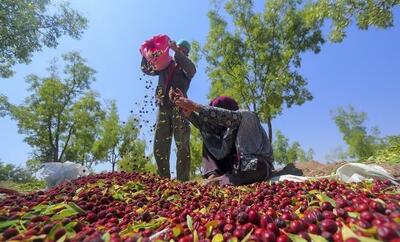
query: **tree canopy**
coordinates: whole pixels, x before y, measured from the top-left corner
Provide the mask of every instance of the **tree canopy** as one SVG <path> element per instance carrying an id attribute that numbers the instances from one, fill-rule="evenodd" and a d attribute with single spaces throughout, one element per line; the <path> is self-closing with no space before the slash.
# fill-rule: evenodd
<path id="1" fill-rule="evenodd" d="M 6 78 L 11 77 L 14 73 L 12 68 L 16 63 L 25 64 L 30 63 L 33 53 L 41 50 L 45 47 L 53 48 L 57 47 L 59 38 L 66 35 L 78 40 L 87 26 L 87 19 L 76 11 L 70 8 L 69 4 L 65 3 L 53 4 L 51 0 L 2 0 L 0 3 L 0 77 Z"/>
<path id="2" fill-rule="evenodd" d="M 194 56 L 196 60 L 204 54 L 207 65 L 207 73 L 211 81 L 210 98 L 220 95 L 226 95 L 234 97 L 242 107 L 253 111 L 260 117 L 261 121 L 267 123 L 269 136 L 272 142 L 272 119 L 281 114 L 284 108 L 290 108 L 294 105 L 301 105 L 307 101 L 311 101 L 313 97 L 307 86 L 307 80 L 299 71 L 302 63 L 301 54 L 307 52 L 319 53 L 323 44 L 329 39 L 334 42 L 340 42 L 344 39 L 347 28 L 354 20 L 359 28 L 366 29 L 370 26 L 385 28 L 393 26 L 393 7 L 399 4 L 398 0 L 387 1 L 355 0 L 335 1 L 321 0 L 317 1 L 287 0 L 271 0 L 265 1 L 263 11 L 256 11 L 252 0 L 228 0 L 226 1 L 214 1 L 216 7 L 209 11 L 210 28 L 205 45 L 201 47 L 198 42 L 193 43 L 194 50 L 201 50 L 201 55 Z M 331 31 L 325 36 L 322 30 L 326 22 L 331 22 Z"/>

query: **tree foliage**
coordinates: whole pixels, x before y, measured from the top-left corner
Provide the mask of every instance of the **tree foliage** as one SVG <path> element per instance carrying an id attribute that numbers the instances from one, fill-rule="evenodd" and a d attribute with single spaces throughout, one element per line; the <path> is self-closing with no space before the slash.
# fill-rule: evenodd
<path id="1" fill-rule="evenodd" d="M 16 165 L 4 163 L 0 161 L 0 181 L 11 181 L 21 183 L 30 182 L 35 181 L 35 178 L 34 178 L 32 173 L 27 169 L 20 167 L 14 166 Z"/>
<path id="2" fill-rule="evenodd" d="M 254 1 L 248 0 L 228 0 L 226 1 L 215 1 L 217 7 L 209 11 L 210 28 L 206 43 L 201 49 L 198 42 L 193 50 L 200 49 L 208 64 L 207 73 L 212 82 L 210 96 L 226 95 L 234 97 L 243 107 L 255 112 L 260 117 L 262 122 L 267 122 L 269 137 L 272 142 L 272 119 L 279 115 L 285 107 L 289 108 L 295 105 L 301 105 L 313 98 L 307 87 L 307 81 L 299 71 L 301 64 L 301 54 L 310 51 L 317 54 L 328 38 L 335 42 L 341 42 L 344 38 L 346 29 L 355 18 L 360 28 L 367 29 L 371 25 L 384 28 L 392 26 L 393 20 L 392 8 L 398 4 L 398 0 L 387 1 L 377 0 L 355 0 L 334 1 L 322 0 L 309 2 L 296 0 L 265 0 L 264 9 L 258 12 L 254 10 Z M 323 35 L 322 29 L 327 20 L 331 20 L 332 26 L 328 36 Z M 233 24 L 229 25 L 229 18 Z"/>
<path id="3" fill-rule="evenodd" d="M 289 139 L 283 135 L 283 134 L 280 130 L 276 130 L 275 133 L 275 140 L 274 140 L 272 145 L 273 145 L 274 156 L 275 162 L 282 164 L 287 164 L 292 163 L 296 161 L 311 161 L 313 160 L 314 152 L 311 148 L 307 151 L 307 153 L 302 149 L 300 143 L 296 141 L 295 141 L 291 144 L 289 144 Z"/>
<path id="4" fill-rule="evenodd" d="M 95 150 L 99 157 L 103 157 L 102 159 L 112 164 L 112 171 L 114 171 L 116 167 L 121 171 L 148 171 L 150 172 L 155 171 L 154 165 L 150 163 L 150 158 L 145 155 L 146 144 L 144 140 L 139 139 L 138 119 L 134 116 L 130 116 L 127 121 L 121 123 L 115 101 L 111 101 L 108 108 L 106 116 L 102 123 L 100 131 L 100 139 L 95 144 Z"/>
<path id="5" fill-rule="evenodd" d="M 334 114 L 333 112 L 333 118 L 341 134 L 342 133 L 344 142 L 348 145 L 348 152 L 349 157 L 358 159 L 360 160 L 365 159 L 373 155 L 374 153 L 380 145 L 380 141 L 378 137 L 378 132 L 376 128 L 369 132 L 363 123 L 367 120 L 367 114 L 363 112 L 358 112 L 352 107 L 346 110 L 340 106 Z"/>
<path id="6" fill-rule="evenodd" d="M 190 175 L 192 178 L 196 176 L 201 175 L 202 159 L 203 140 L 200 133 L 198 129 L 193 126 L 191 128 L 190 144 L 191 160 Z"/>
<path id="7" fill-rule="evenodd" d="M 104 118 L 105 114 L 100 102 L 98 101 L 99 97 L 97 93 L 89 92 L 76 102 L 72 110 L 72 116 L 75 121 L 75 132 L 71 138 L 70 145 L 66 153 L 66 160 L 74 161 L 83 165 L 89 168 L 96 164 L 103 158 L 101 153 L 96 148 L 95 144 L 99 137 L 100 124 Z"/>
<path id="8" fill-rule="evenodd" d="M 385 137 L 384 142 L 384 146 L 376 151 L 373 156 L 369 157 L 367 161 L 381 162 L 400 163 L 400 135 L 396 135 L 398 136 L 391 136 Z"/>
<path id="9" fill-rule="evenodd" d="M 51 0 L 2 0 L 0 3 L 0 77 L 7 78 L 13 75 L 12 67 L 18 63 L 28 64 L 31 60 L 32 54 L 43 49 L 43 47 L 55 48 L 58 44 L 59 38 L 66 35 L 76 39 L 80 38 L 84 30 L 87 26 L 87 19 L 71 8 L 67 3 L 53 4 Z"/>
<path id="10" fill-rule="evenodd" d="M 11 118 L 17 121 L 19 132 L 25 136 L 24 141 L 34 149 L 33 158 L 45 162 L 49 161 L 58 162 L 66 161 L 66 152 L 69 147 L 72 140 L 76 139 L 84 125 L 80 119 L 84 118 L 81 114 L 88 115 L 92 118 L 98 114 L 98 103 L 95 99 L 95 94 L 91 93 L 90 89 L 90 85 L 94 80 L 95 71 L 87 65 L 85 60 L 76 52 L 71 52 L 62 56 L 65 63 L 63 70 L 64 75 L 62 77 L 58 72 L 58 66 L 53 63 L 49 69 L 51 75 L 41 78 L 35 75 L 31 75 L 27 77 L 30 95 L 26 98 L 23 104 L 15 105 L 11 103 L 6 99 L 2 99 L 1 107 L 4 107 Z"/>

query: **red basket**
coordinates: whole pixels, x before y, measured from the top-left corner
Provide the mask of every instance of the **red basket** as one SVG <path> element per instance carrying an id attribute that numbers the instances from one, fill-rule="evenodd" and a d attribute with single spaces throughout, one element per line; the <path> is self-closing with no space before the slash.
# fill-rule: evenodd
<path id="1" fill-rule="evenodd" d="M 155 70 L 161 70 L 166 68 L 169 64 L 172 59 L 172 58 L 169 54 L 169 44 L 170 38 L 166 35 L 158 35 L 154 36 L 150 39 L 145 41 L 140 47 L 140 52 L 143 57 L 145 57 L 148 62 L 152 65 Z"/>

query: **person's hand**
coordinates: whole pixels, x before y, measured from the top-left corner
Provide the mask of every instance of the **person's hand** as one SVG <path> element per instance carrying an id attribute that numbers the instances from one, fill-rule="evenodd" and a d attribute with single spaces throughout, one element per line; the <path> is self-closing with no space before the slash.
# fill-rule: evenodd
<path id="1" fill-rule="evenodd" d="M 207 179 L 203 180 L 203 185 L 219 185 L 219 183 L 221 178 L 220 176 L 212 177 L 211 176 Z"/>
<path id="2" fill-rule="evenodd" d="M 184 117 L 189 118 L 192 113 L 192 111 L 184 109 L 181 109 L 182 112 Z"/>
<path id="3" fill-rule="evenodd" d="M 172 103 L 175 103 L 176 100 L 180 98 L 185 98 L 185 96 L 182 91 L 178 88 L 171 88 L 169 92 L 169 98 Z"/>
<path id="4" fill-rule="evenodd" d="M 171 102 L 174 103 L 175 101 L 175 100 L 177 94 L 172 87 L 169 91 L 168 95 Z"/>
<path id="5" fill-rule="evenodd" d="M 159 106 L 163 106 L 162 103 L 163 105 L 162 101 L 163 95 L 161 90 L 158 90 L 157 94 L 155 96 L 155 103 L 157 107 Z"/>
<path id="6" fill-rule="evenodd" d="M 188 112 L 195 112 L 197 109 L 197 104 L 194 102 L 184 97 L 177 97 L 179 98 L 175 98 L 175 100 L 174 104 L 178 107 L 182 109 L 187 111 Z"/>
<path id="7" fill-rule="evenodd" d="M 169 43 L 169 47 L 174 51 L 177 52 L 175 51 L 180 51 L 175 41 L 170 41 Z"/>

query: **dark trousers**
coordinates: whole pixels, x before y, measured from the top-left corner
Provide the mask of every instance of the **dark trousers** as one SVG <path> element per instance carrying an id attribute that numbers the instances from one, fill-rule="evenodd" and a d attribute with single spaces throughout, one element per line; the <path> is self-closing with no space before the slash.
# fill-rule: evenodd
<path id="1" fill-rule="evenodd" d="M 176 153 L 177 159 L 176 164 L 177 178 L 182 181 L 188 181 L 190 172 L 190 128 L 189 123 L 181 114 L 177 108 L 160 107 L 157 114 L 157 120 L 155 134 L 153 151 L 157 165 L 159 175 L 164 178 L 171 178 L 169 164 L 171 145 L 172 137 L 174 137 L 177 149 Z"/>

